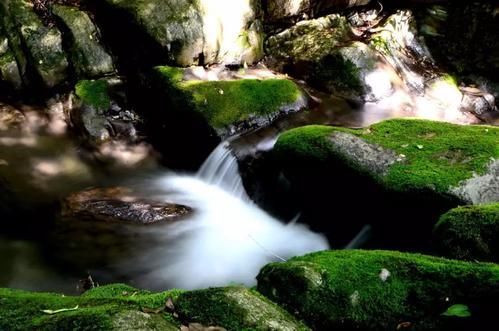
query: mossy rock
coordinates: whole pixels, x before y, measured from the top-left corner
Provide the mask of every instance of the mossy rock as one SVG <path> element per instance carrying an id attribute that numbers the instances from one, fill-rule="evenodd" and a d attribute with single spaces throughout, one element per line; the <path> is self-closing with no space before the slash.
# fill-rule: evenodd
<path id="1" fill-rule="evenodd" d="M 373 225 L 369 247 L 417 250 L 429 253 L 433 227 L 443 213 L 460 205 L 471 205 L 499 201 L 499 128 L 484 126 L 463 126 L 440 122 L 410 119 L 395 119 L 382 122 L 363 129 L 352 129 L 324 126 L 307 126 L 287 131 L 280 136 L 271 155 L 274 166 L 281 171 L 291 184 L 291 196 L 297 209 L 302 211 L 303 220 L 329 234 L 333 247 L 344 247 L 367 224 Z M 337 214 L 346 212 L 348 221 Z"/>
<path id="2" fill-rule="evenodd" d="M 199 323 L 203 325 L 224 327 L 228 330 L 310 330 L 305 325 L 298 321 L 290 314 L 257 292 L 243 287 L 228 287 L 226 288 L 215 288 L 182 293 L 175 302 L 176 309 L 182 318 L 191 322 Z"/>
<path id="3" fill-rule="evenodd" d="M 173 299 L 178 296 L 179 291 L 172 291 L 160 293 L 152 293 L 135 289 L 125 285 L 118 284 L 96 288 L 79 297 L 48 293 L 38 293 L 9 289 L 0 289 L 0 330 L 7 330 L 135 330 L 178 330 L 179 324 L 171 314 L 164 312 L 165 303 L 169 297 Z M 56 313 L 49 313 L 60 309 L 69 309 Z M 159 313 L 146 313 L 143 311 L 155 311 Z"/>
<path id="4" fill-rule="evenodd" d="M 457 325 L 465 326 L 464 328 L 484 326 L 496 319 L 494 311 L 497 311 L 499 295 L 499 266 L 491 264 L 481 264 L 461 262 L 414 254 L 383 251 L 366 251 L 345 250 L 341 251 L 325 251 L 291 259 L 287 262 L 270 264 L 263 268 L 258 277 L 258 290 L 272 300 L 280 304 L 304 320 L 314 330 L 393 330 L 406 328 L 412 330 L 436 330 L 453 329 Z M 455 304 L 465 305 L 471 312 L 471 317 L 465 318 L 443 316 Z"/>
<path id="5" fill-rule="evenodd" d="M 451 258 L 475 261 L 475 260 L 495 262 L 499 262 L 499 204 L 492 204 L 488 205 L 467 206 L 454 209 L 443 215 L 440 220 L 436 225 L 434 231 L 434 237 L 435 245 L 444 256 Z"/>
<path id="6" fill-rule="evenodd" d="M 303 96 L 299 87 L 292 80 L 282 79 L 245 79 L 221 81 L 184 80 L 184 69 L 164 66 L 155 68 L 155 78 L 160 90 L 170 98 L 173 108 L 182 111 L 194 111 L 203 116 L 208 123 L 220 136 L 225 137 L 248 129 L 267 125 L 283 113 L 303 107 Z"/>
<path id="7" fill-rule="evenodd" d="M 451 196 L 465 204 L 474 204 L 499 201 L 499 182 L 496 177 L 499 170 L 499 128 L 484 126 L 464 126 L 426 120 L 396 119 L 382 122 L 365 129 L 350 129 L 322 126 L 310 126 L 291 130 L 280 136 L 275 148 L 276 157 L 281 157 L 291 167 L 298 162 L 341 162 L 353 170 L 371 178 L 388 190 L 400 193 L 415 191 L 431 191 L 443 197 Z"/>
<path id="8" fill-rule="evenodd" d="M 46 27 L 34 11 L 32 1 L 22 0 L 6 0 L 2 7 L 4 24 L 9 41 L 15 55 L 20 68 L 21 73 L 25 76 L 28 65 L 34 69 L 33 71 L 37 79 L 39 79 L 44 87 L 48 88 L 52 88 L 60 84 L 65 81 L 68 75 L 68 62 L 62 44 L 62 37 L 61 32 L 54 27 Z"/>
<path id="9" fill-rule="evenodd" d="M 79 79 L 99 77 L 111 74 L 114 72 L 113 60 L 100 43 L 99 31 L 90 18 L 86 13 L 74 7 L 59 5 L 54 5 L 51 10 L 60 20 L 67 31 L 66 37 L 67 41 L 70 46 L 70 59 Z"/>
<path id="10" fill-rule="evenodd" d="M 352 33 L 352 29 L 346 17 L 337 14 L 333 14 L 318 19 L 299 22 L 294 26 L 278 34 L 269 37 L 266 43 L 266 50 L 269 55 L 268 64 L 273 68 L 279 71 L 284 71 L 297 78 L 303 79 L 316 88 L 354 99 L 363 98 L 371 90 L 365 82 L 366 75 L 375 69 L 378 60 L 376 51 L 362 42 L 356 41 Z"/>
<path id="11" fill-rule="evenodd" d="M 111 101 L 109 94 L 109 85 L 107 81 L 103 79 L 98 80 L 83 80 L 79 81 L 75 87 L 76 94 L 81 101 L 84 105 L 93 107 L 102 112 L 106 111 L 110 107 Z"/>

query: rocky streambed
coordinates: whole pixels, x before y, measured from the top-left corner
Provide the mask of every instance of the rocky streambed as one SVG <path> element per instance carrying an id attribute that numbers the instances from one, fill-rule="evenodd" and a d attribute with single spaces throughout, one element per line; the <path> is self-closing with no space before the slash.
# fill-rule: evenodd
<path id="1" fill-rule="evenodd" d="M 488 329 L 496 325 L 499 294 L 498 240 L 499 222 L 498 124 L 498 9 L 496 1 L 451 2 L 445 1 L 328 1 L 104 0 L 5 0 L 0 3 L 0 262 L 0 330 L 451 330 Z"/>

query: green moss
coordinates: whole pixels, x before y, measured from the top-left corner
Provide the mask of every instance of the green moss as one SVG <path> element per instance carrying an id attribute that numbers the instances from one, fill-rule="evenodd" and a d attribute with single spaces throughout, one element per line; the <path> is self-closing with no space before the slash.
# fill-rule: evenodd
<path id="1" fill-rule="evenodd" d="M 462 181 L 471 177 L 474 173 L 481 174 L 485 172 L 492 159 L 499 158 L 499 129 L 485 126 L 462 126 L 440 122 L 421 120 L 395 119 L 382 122 L 374 125 L 367 129 L 355 130 L 331 127 L 313 126 L 304 127 L 286 132 L 278 140 L 275 150 L 279 158 L 305 160 L 321 160 L 325 161 L 340 157 L 329 140 L 332 133 L 336 131 L 343 131 L 360 137 L 365 140 L 396 152 L 405 161 L 392 164 L 386 176 L 371 175 L 387 188 L 397 191 L 418 190 L 430 189 L 443 194 L 447 193 L 451 187 L 455 186 Z"/>
<path id="2" fill-rule="evenodd" d="M 257 292 L 243 287 L 228 287 L 224 288 L 214 288 L 182 293 L 175 302 L 175 306 L 182 318 L 191 322 L 196 322 L 206 326 L 218 326 L 223 327 L 228 330 L 309 330 L 306 326 L 296 321 L 294 317 L 267 299 Z"/>
<path id="3" fill-rule="evenodd" d="M 444 255 L 451 258 L 470 260 L 478 260 L 499 262 L 499 204 L 490 204 L 492 205 L 469 206 L 456 208 L 443 215 L 435 226 L 434 233 L 435 244 Z"/>
<path id="4" fill-rule="evenodd" d="M 421 330 L 436 329 L 447 321 L 440 315 L 455 303 L 476 307 L 489 304 L 497 305 L 499 297 L 499 266 L 490 264 L 475 264 L 442 259 L 415 254 L 381 251 L 365 251 L 345 250 L 320 252 L 292 259 L 288 262 L 271 264 L 263 268 L 258 277 L 258 290 L 275 302 L 282 304 L 289 310 L 298 313 L 313 329 L 328 330 L 396 330 L 400 322 L 410 322 L 411 330 Z M 471 314 L 477 313 L 472 309 Z"/>
<path id="5" fill-rule="evenodd" d="M 169 291 L 161 293 L 152 293 L 135 289 L 125 285 L 118 284 L 107 286 L 99 287 L 90 291 L 79 297 L 48 293 L 35 293 L 9 289 L 0 289 L 0 330 L 108 330 L 112 329 L 115 314 L 127 311 L 141 311 L 145 308 L 154 309 L 163 308 L 168 298 L 176 299 L 181 291 Z M 41 311 L 75 308 L 77 305 L 78 309 L 51 315 Z M 166 312 L 161 312 L 164 321 L 168 321 L 174 324 L 178 324 L 175 318 Z"/>
<path id="6" fill-rule="evenodd" d="M 360 93 L 363 91 L 362 84 L 360 77 L 360 68 L 355 65 L 352 61 L 339 54 L 331 54 L 326 56 L 319 61 L 313 64 L 311 83 L 320 86 L 327 82 L 327 84 L 331 84 L 340 91 L 347 90 L 352 90 Z"/>
<path id="7" fill-rule="evenodd" d="M 214 128 L 223 128 L 232 124 L 250 119 L 253 116 L 263 116 L 275 114 L 284 107 L 297 101 L 301 95 L 300 89 L 293 81 L 282 79 L 268 79 L 264 80 L 246 79 L 227 81 L 182 81 L 183 73 L 182 69 L 167 67 L 158 67 L 157 70 L 160 74 L 164 85 L 169 89 L 168 93 L 173 94 L 176 101 L 177 108 L 193 108 L 202 114 Z"/>
<path id="8" fill-rule="evenodd" d="M 76 90 L 76 94 L 82 101 L 86 105 L 94 107 L 102 111 L 109 109 L 111 101 L 109 96 L 108 85 L 107 81 L 103 80 L 82 80 L 77 83 L 75 90 Z"/>

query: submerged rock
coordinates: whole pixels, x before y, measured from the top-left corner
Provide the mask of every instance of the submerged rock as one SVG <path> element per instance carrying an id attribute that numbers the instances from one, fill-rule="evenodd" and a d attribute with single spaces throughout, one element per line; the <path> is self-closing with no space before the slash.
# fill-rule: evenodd
<path id="1" fill-rule="evenodd" d="M 122 222 L 136 224 L 151 224 L 163 222 L 170 222 L 178 220 L 187 215 L 191 212 L 190 208 L 165 202 L 156 201 L 142 197 L 129 189 L 118 187 L 117 188 L 97 189 L 92 189 L 76 193 L 68 197 L 64 200 L 62 213 L 63 217 L 105 222 Z"/>
<path id="2" fill-rule="evenodd" d="M 408 328 L 412 330 L 449 329 L 485 326 L 494 321 L 499 297 L 499 269 L 498 265 L 459 262 L 420 255 L 385 251 L 358 251 L 347 250 L 320 252 L 292 259 L 287 262 L 270 264 L 263 268 L 258 277 L 258 290 L 302 319 L 314 330 L 392 330 Z M 444 313 L 455 304 L 465 305 L 471 312 L 471 318 L 447 317 Z"/>
<path id="3" fill-rule="evenodd" d="M 244 330 L 248 329 L 255 330 L 309 330 L 309 328 L 297 320 L 291 315 L 275 304 L 255 291 L 241 287 L 228 287 L 226 288 L 214 288 L 182 293 L 174 302 L 176 311 L 179 315 L 181 319 L 206 325 L 213 325 L 220 326 L 228 330 Z"/>
<path id="4" fill-rule="evenodd" d="M 86 13 L 74 7 L 59 5 L 54 5 L 52 9 L 53 13 L 61 20 L 68 32 L 65 37 L 70 45 L 70 51 L 71 61 L 78 77 L 81 78 L 88 78 L 99 77 L 111 74 L 115 71 L 112 58 L 100 43 L 99 31 Z"/>
<path id="5" fill-rule="evenodd" d="M 449 258 L 469 260 L 473 261 L 478 260 L 482 261 L 499 262 L 499 204 L 493 204 L 489 205 L 469 206 L 454 209 L 443 215 L 440 220 L 436 225 L 434 231 L 434 242 L 440 253 Z"/>

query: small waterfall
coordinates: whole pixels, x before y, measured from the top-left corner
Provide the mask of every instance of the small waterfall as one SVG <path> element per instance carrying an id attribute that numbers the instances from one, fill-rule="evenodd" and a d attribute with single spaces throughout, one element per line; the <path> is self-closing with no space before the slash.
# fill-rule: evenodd
<path id="1" fill-rule="evenodd" d="M 197 177 L 206 183 L 217 186 L 229 193 L 233 196 L 247 201 L 251 201 L 247 195 L 243 185 L 241 177 L 239 173 L 238 163 L 236 158 L 233 154 L 228 141 L 225 141 L 218 145 L 203 164 L 197 173 Z"/>
<path id="2" fill-rule="evenodd" d="M 213 286 L 225 286 L 232 283 L 244 284 L 248 286 L 255 286 L 257 273 L 265 264 L 328 248 L 328 241 L 323 235 L 312 232 L 304 225 L 293 222 L 285 224 L 274 218 L 251 202 L 243 187 L 236 160 L 231 151 L 228 143 L 224 142 L 216 148 L 196 175 L 184 175 L 168 174 L 155 179 L 154 184 L 158 190 L 164 192 L 162 199 L 192 207 L 194 212 L 186 219 L 163 228 L 151 228 L 159 244 L 141 256 L 139 261 L 130 261 L 133 266 L 145 269 L 138 285 L 161 288 L 166 286 L 188 289 L 203 288 Z"/>

